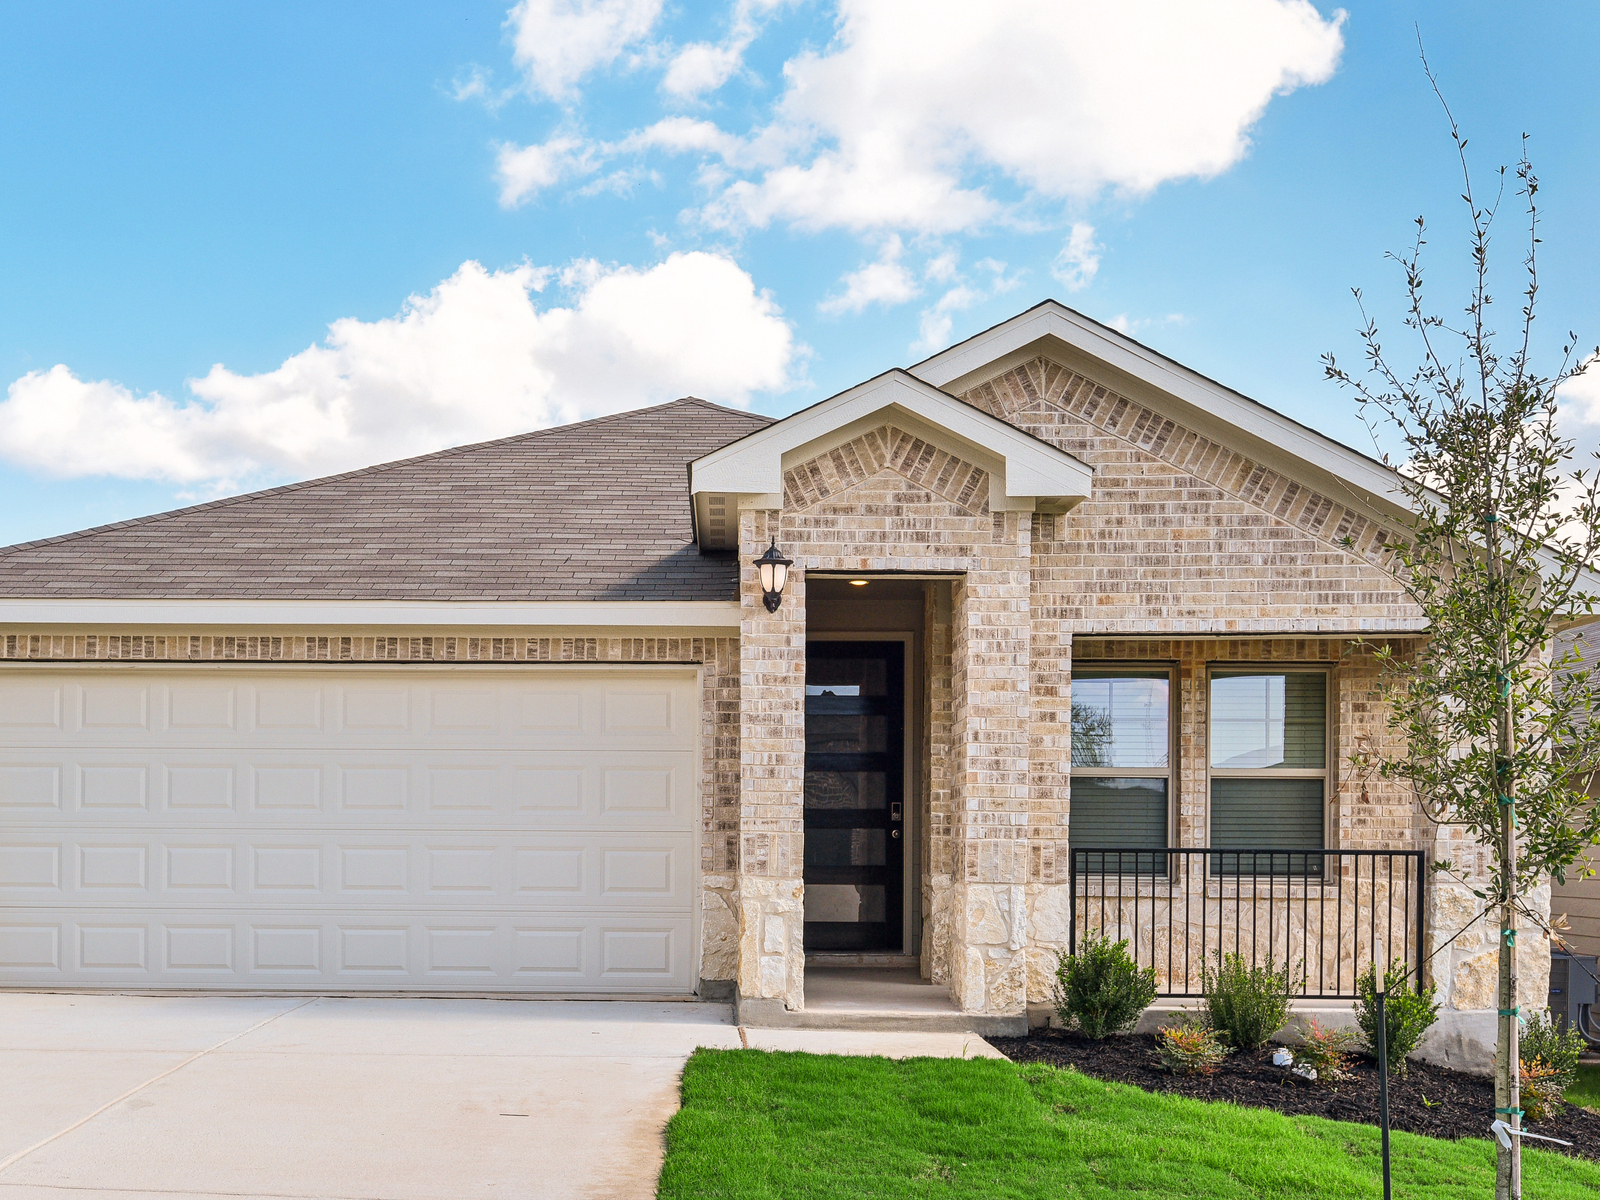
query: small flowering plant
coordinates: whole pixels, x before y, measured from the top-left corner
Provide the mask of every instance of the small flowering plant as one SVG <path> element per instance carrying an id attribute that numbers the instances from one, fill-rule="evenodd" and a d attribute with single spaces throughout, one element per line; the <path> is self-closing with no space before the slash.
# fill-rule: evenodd
<path id="1" fill-rule="evenodd" d="M 1164 1065 L 1176 1075 L 1207 1075 L 1215 1072 L 1221 1061 L 1229 1052 L 1219 1032 L 1203 1022 L 1191 1019 L 1180 1024 L 1161 1028 L 1157 1034 L 1157 1052 Z"/>
<path id="2" fill-rule="evenodd" d="M 1355 1031 L 1347 1029 L 1325 1029 L 1315 1018 L 1311 1018 L 1301 1046 L 1296 1049 L 1294 1061 L 1315 1071 L 1317 1081 L 1330 1084 L 1350 1078 L 1350 1057 L 1359 1036 Z"/>

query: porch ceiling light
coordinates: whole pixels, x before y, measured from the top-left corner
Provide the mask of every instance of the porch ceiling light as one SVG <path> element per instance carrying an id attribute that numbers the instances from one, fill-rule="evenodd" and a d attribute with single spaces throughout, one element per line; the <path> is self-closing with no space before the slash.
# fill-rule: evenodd
<path id="1" fill-rule="evenodd" d="M 786 585 L 788 569 L 792 564 L 792 560 L 786 558 L 776 546 L 774 538 L 768 550 L 753 562 L 758 569 L 765 608 L 770 613 L 776 612 L 781 604 L 782 594 Z"/>
<path id="2" fill-rule="evenodd" d="M 851 586 L 863 587 L 867 585 L 869 581 L 865 579 L 855 579 L 850 581 Z"/>

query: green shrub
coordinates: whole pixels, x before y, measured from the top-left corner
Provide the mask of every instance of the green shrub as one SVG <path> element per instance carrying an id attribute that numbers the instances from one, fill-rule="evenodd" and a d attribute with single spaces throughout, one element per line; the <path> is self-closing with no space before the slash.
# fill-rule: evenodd
<path id="1" fill-rule="evenodd" d="M 1250 966 L 1240 954 L 1231 953 L 1221 957 L 1215 972 L 1207 965 L 1202 970 L 1206 1022 L 1213 1028 L 1224 1032 L 1237 1049 L 1259 1049 L 1288 1021 L 1290 999 L 1294 986 L 1287 963 L 1280 972 L 1272 965 Z"/>
<path id="2" fill-rule="evenodd" d="M 1530 1122 L 1546 1121 L 1561 1112 L 1564 1089 L 1560 1081 L 1558 1069 L 1541 1059 L 1530 1062 L 1525 1060 L 1519 1064 L 1520 1101 Z"/>
<path id="3" fill-rule="evenodd" d="M 1545 1013 L 1537 1012 L 1526 1020 L 1519 1038 L 1519 1057 L 1523 1066 L 1531 1067 L 1540 1061 L 1552 1069 L 1547 1076 L 1551 1085 L 1563 1093 L 1576 1081 L 1579 1056 L 1586 1050 L 1586 1041 L 1575 1028 L 1562 1029 Z"/>
<path id="4" fill-rule="evenodd" d="M 1094 1040 L 1131 1029 L 1157 994 L 1154 967 L 1141 969 L 1129 957 L 1127 940 L 1115 942 L 1090 936 L 1084 938 L 1076 955 L 1059 954 L 1053 1000 L 1063 1024 L 1077 1029 Z"/>
<path id="5" fill-rule="evenodd" d="M 1295 1051 L 1295 1062 L 1315 1069 L 1318 1083 L 1331 1084 L 1349 1078 L 1348 1062 L 1350 1053 L 1359 1036 L 1355 1031 L 1343 1028 L 1324 1029 L 1315 1018 L 1310 1018 L 1302 1043 Z"/>
<path id="6" fill-rule="evenodd" d="M 1428 1028 L 1436 1021 L 1439 1009 L 1435 985 L 1430 984 L 1426 989 L 1414 990 L 1407 986 L 1408 968 L 1402 963 L 1393 963 L 1385 970 L 1387 1053 L 1388 1065 L 1404 1079 L 1408 1074 L 1407 1059 L 1417 1046 Z M 1377 1055 L 1376 965 L 1372 964 L 1357 977 L 1358 1000 L 1354 1004 L 1357 1023 L 1372 1054 Z"/>
<path id="7" fill-rule="evenodd" d="M 1177 1025 L 1164 1027 L 1157 1034 L 1157 1052 L 1164 1065 L 1176 1075 L 1212 1074 L 1229 1051 L 1222 1043 L 1221 1034 L 1200 1020 L 1191 1018 Z"/>

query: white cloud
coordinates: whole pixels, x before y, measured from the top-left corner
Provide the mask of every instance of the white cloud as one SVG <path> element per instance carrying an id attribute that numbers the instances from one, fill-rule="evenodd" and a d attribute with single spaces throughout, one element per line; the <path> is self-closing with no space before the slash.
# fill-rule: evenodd
<path id="1" fill-rule="evenodd" d="M 543 143 L 520 147 L 510 144 L 501 145 L 498 155 L 498 175 L 501 186 L 500 203 L 503 207 L 514 207 L 547 188 L 565 180 L 592 173 L 599 166 L 594 146 L 582 139 L 570 136 L 555 136 Z"/>
<path id="2" fill-rule="evenodd" d="M 490 96 L 492 73 L 475 65 L 469 71 L 466 76 L 455 80 L 452 89 L 452 98 L 461 102 L 474 99 L 484 99 Z"/>
<path id="3" fill-rule="evenodd" d="M 647 38 L 661 13 L 662 0 L 520 0 L 508 15 L 507 24 L 513 32 L 514 61 L 524 70 L 530 91 L 558 101 L 572 99 L 578 80 L 594 69 L 610 65 L 629 47 Z"/>
<path id="4" fill-rule="evenodd" d="M 919 338 L 910 348 L 913 353 L 930 353 L 944 347 L 949 341 L 955 313 L 972 307 L 986 298 L 983 293 L 963 283 L 946 291 L 935 304 L 921 314 L 919 325 Z"/>
<path id="5" fill-rule="evenodd" d="M 1557 393 L 1560 406 L 1560 433 L 1574 441 L 1574 452 L 1568 469 L 1583 469 L 1591 476 L 1600 466 L 1596 461 L 1596 452 L 1600 450 L 1600 355 L 1588 360 L 1584 373 L 1566 382 Z"/>
<path id="6" fill-rule="evenodd" d="M 1181 313 L 1171 313 L 1161 317 L 1151 318 L 1131 318 L 1124 312 L 1105 320 L 1104 324 L 1130 337 L 1147 329 L 1155 329 L 1172 326 L 1182 326 L 1188 324 L 1188 317 Z"/>
<path id="7" fill-rule="evenodd" d="M 871 304 L 898 305 L 916 297 L 921 292 L 914 275 L 899 262 L 904 249 L 899 237 L 893 234 L 884 244 L 878 259 L 843 277 L 844 293 L 826 299 L 818 305 L 819 311 L 832 315 L 861 312 Z"/>
<path id="8" fill-rule="evenodd" d="M 633 152 L 657 149 L 683 153 L 696 152 L 714 153 L 724 158 L 733 158 L 739 154 L 742 143 L 738 138 L 725 132 L 713 123 L 679 116 L 666 118 L 630 134 L 614 146 L 604 148 L 604 153 Z"/>
<path id="9" fill-rule="evenodd" d="M 1071 227 L 1068 239 L 1052 264 L 1052 274 L 1070 292 L 1080 291 L 1092 281 L 1099 268 L 1101 246 L 1094 241 L 1095 230 L 1092 226 L 1082 222 L 1075 222 Z"/>
<path id="10" fill-rule="evenodd" d="M 712 223 L 732 226 L 787 221 L 803 228 L 898 229 L 947 234 L 992 222 L 1008 210 L 979 178 L 997 173 L 1034 199 L 1086 198 L 1108 188 L 1139 194 L 1172 179 L 1213 176 L 1237 162 L 1248 151 L 1248 132 L 1274 95 L 1329 79 L 1342 51 L 1342 11 L 1325 20 L 1307 0 L 1122 0 L 998 0 L 976 7 L 965 0 L 840 0 L 838 37 L 824 52 L 803 52 L 785 64 L 787 86 L 773 123 L 750 140 L 786 150 L 781 160 L 753 176 L 734 180 L 704 211 Z"/>
<path id="11" fill-rule="evenodd" d="M 935 282 L 946 282 L 954 278 L 957 274 L 960 255 L 958 250 L 949 249 L 940 252 L 928 260 L 923 267 L 924 277 Z"/>
<path id="12" fill-rule="evenodd" d="M 78 379 L 64 364 L 13 381 L 0 405 L 0 457 L 18 466 L 56 476 L 106 475 L 221 488 L 325 473 L 661 402 L 686 394 L 742 406 L 756 393 L 784 389 L 800 352 L 775 303 L 730 258 L 698 252 L 676 254 L 648 269 L 580 261 L 559 272 L 529 265 L 495 272 L 469 261 L 427 295 L 411 297 L 397 316 L 368 323 L 347 317 L 331 324 L 327 338 L 261 375 L 240 375 L 219 364 L 187 385 L 194 398 L 183 403 L 158 393 L 140 395 L 115 382 Z M 534 298 L 556 279 L 569 291 L 569 303 L 540 308 Z"/>
<path id="13" fill-rule="evenodd" d="M 660 85 L 664 91 L 680 99 L 691 99 L 719 88 L 741 68 L 745 45 L 736 43 L 720 45 L 702 42 L 685 46 L 674 56 Z"/>
<path id="14" fill-rule="evenodd" d="M 497 175 L 501 187 L 500 202 L 503 207 L 515 207 L 549 187 L 594 173 L 618 156 L 660 150 L 670 153 L 707 153 L 729 160 L 741 154 L 742 142 L 710 122 L 680 116 L 667 118 L 630 133 L 614 144 L 560 133 L 541 143 L 524 146 L 503 143 L 498 150 Z M 640 167 L 630 167 L 611 173 L 612 184 L 586 185 L 579 194 L 592 194 L 597 190 L 617 190 L 616 183 L 633 181 L 643 176 Z"/>
<path id="15" fill-rule="evenodd" d="M 1559 391 L 1559 399 L 1565 408 L 1570 420 L 1577 424 L 1600 427 L 1600 356 L 1588 360 L 1584 372 L 1569 380 Z"/>
<path id="16" fill-rule="evenodd" d="M 989 286 L 991 293 L 996 295 L 1008 293 L 1021 286 L 1027 273 L 1026 268 L 1020 268 L 1012 274 L 1007 274 L 1007 263 L 987 257 L 976 262 L 975 267 L 990 272 L 991 278 Z"/>
<path id="17" fill-rule="evenodd" d="M 743 69 L 743 55 L 759 33 L 762 20 L 773 11 L 793 0 L 736 0 L 733 6 L 728 36 L 722 43 L 696 42 L 683 47 L 672 57 L 661 84 L 662 90 L 678 101 L 692 101 L 718 89 Z"/>

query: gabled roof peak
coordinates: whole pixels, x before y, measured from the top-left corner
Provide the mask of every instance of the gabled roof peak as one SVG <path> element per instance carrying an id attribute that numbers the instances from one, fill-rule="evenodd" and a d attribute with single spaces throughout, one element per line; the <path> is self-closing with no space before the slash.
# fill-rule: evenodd
<path id="1" fill-rule="evenodd" d="M 936 387 L 961 394 L 1035 357 L 1048 358 L 1252 455 L 1287 474 L 1338 492 L 1394 516 L 1406 508 L 1393 471 L 1381 462 L 1208 377 L 1055 300 L 1047 299 L 1019 314 L 911 366 L 908 372 Z"/>
<path id="2" fill-rule="evenodd" d="M 827 451 L 878 425 L 890 423 L 985 469 L 990 479 L 990 510 L 1064 511 L 1089 496 L 1093 470 L 1073 455 L 897 368 L 780 420 L 696 460 L 690 467 L 697 539 L 703 549 L 726 549 L 737 542 L 737 510 L 742 500 L 769 508 L 782 507 L 783 472 L 796 462 Z"/>

